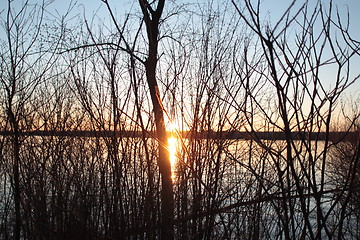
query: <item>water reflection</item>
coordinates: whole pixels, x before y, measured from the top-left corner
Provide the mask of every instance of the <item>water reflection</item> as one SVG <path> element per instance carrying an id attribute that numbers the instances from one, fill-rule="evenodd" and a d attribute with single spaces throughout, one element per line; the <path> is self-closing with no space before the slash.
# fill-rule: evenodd
<path id="1" fill-rule="evenodd" d="M 174 175 L 174 171 L 176 167 L 177 159 L 177 142 L 178 142 L 177 138 L 173 137 L 169 137 L 168 140 L 168 147 L 170 158 L 170 160 L 173 178 L 175 177 Z"/>

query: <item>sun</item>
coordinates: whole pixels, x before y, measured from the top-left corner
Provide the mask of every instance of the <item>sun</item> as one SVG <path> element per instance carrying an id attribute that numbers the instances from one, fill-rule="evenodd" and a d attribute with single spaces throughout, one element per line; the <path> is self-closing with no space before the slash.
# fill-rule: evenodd
<path id="1" fill-rule="evenodd" d="M 178 128 L 176 124 L 172 121 L 169 122 L 167 127 L 169 132 L 173 135 L 174 135 L 177 130 L 178 132 Z"/>

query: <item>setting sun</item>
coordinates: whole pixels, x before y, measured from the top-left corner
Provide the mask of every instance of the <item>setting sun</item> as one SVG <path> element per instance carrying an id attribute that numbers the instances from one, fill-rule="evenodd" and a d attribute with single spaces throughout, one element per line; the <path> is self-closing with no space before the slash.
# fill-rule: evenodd
<path id="1" fill-rule="evenodd" d="M 21 1 L 5 0 L 0 10 L 0 239 L 28 240 L 35 239 L 217 239 L 339 239 L 360 240 L 360 68 L 360 26 L 360 0 L 265 0 L 197 1 L 145 0 L 134 1 L 38 0 Z"/>

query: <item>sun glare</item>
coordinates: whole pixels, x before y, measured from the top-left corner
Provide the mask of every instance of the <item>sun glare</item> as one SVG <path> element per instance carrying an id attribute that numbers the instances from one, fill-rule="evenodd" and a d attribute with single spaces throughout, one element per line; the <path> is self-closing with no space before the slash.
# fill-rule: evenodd
<path id="1" fill-rule="evenodd" d="M 171 167 L 174 175 L 174 170 L 176 166 L 177 160 L 178 141 L 178 137 L 177 139 L 176 134 L 177 129 L 176 124 L 172 122 L 169 122 L 167 126 L 168 130 L 168 135 L 169 133 L 168 140 L 168 151 L 169 151 Z"/>
<path id="2" fill-rule="evenodd" d="M 169 138 L 168 139 L 168 146 L 170 158 L 170 161 L 172 169 L 174 169 L 177 161 L 177 155 L 176 157 L 177 151 L 177 139 L 175 137 L 171 137 Z"/>
<path id="3" fill-rule="evenodd" d="M 176 130 L 177 132 L 177 127 L 175 123 L 173 122 L 169 122 L 168 125 L 168 129 L 173 135 Z"/>

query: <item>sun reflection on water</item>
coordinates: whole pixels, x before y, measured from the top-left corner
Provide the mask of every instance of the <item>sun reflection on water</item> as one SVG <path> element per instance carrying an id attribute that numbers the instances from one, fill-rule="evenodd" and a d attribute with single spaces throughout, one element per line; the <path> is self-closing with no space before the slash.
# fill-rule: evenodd
<path id="1" fill-rule="evenodd" d="M 179 140 L 176 136 L 177 127 L 176 126 L 173 122 L 170 122 L 168 125 L 168 131 L 169 129 L 168 135 L 168 149 L 169 153 L 170 161 L 172 172 L 172 179 L 175 180 L 176 174 L 176 165 L 178 161 L 177 156 L 177 155 Z"/>
<path id="2" fill-rule="evenodd" d="M 174 170 L 177 160 L 177 155 L 176 157 L 177 151 L 177 139 L 174 137 L 169 137 L 168 140 L 168 146 L 170 158 L 170 161 L 172 170 Z"/>

